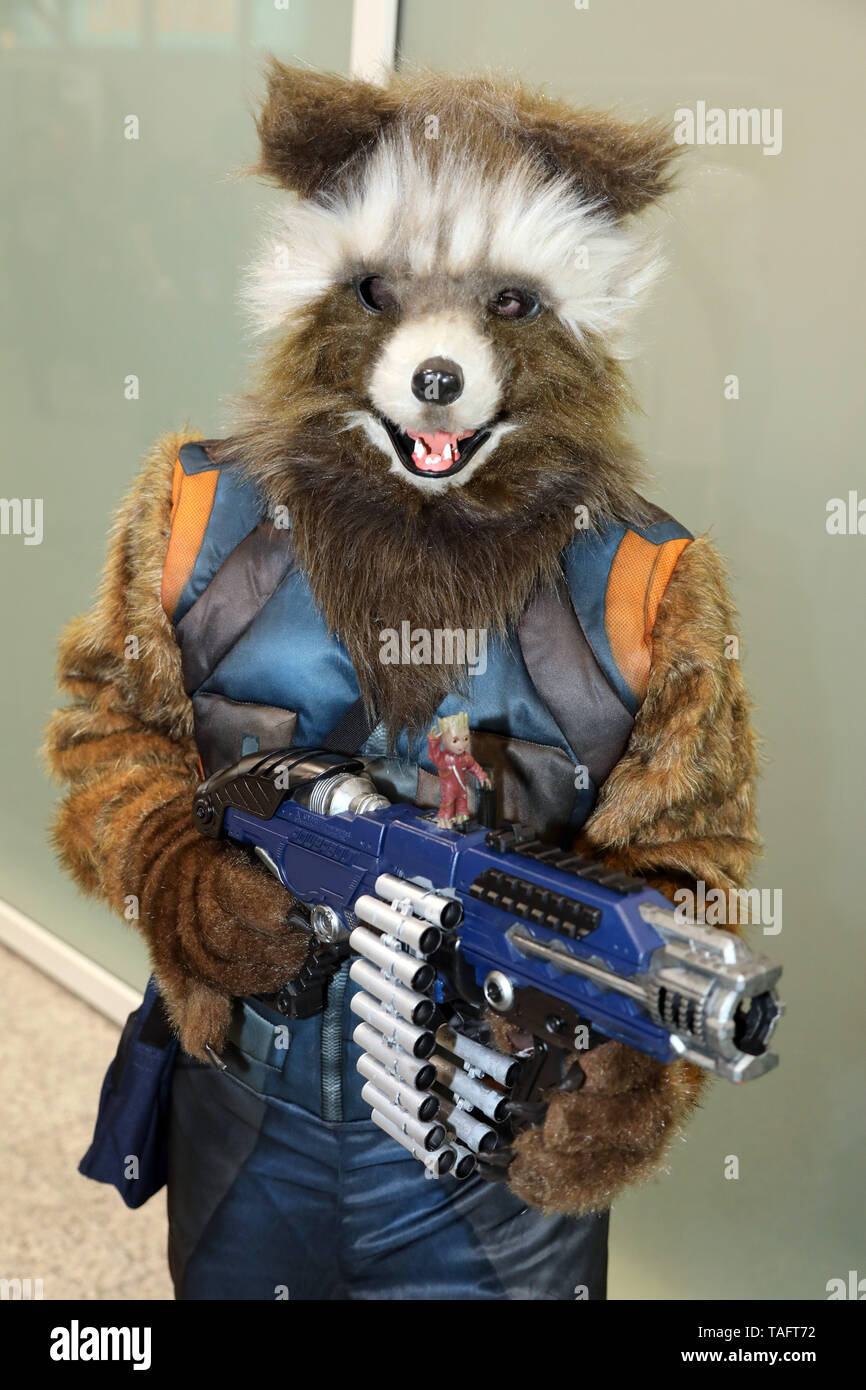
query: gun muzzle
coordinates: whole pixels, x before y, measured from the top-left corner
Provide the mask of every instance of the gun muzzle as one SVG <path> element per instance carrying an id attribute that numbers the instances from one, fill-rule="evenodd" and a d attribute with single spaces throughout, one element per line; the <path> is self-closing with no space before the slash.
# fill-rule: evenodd
<path id="1" fill-rule="evenodd" d="M 505 932 L 511 948 L 562 973 L 580 976 L 601 988 L 634 1001 L 655 1022 L 666 1029 L 673 1054 L 737 1083 L 761 1076 L 777 1065 L 778 1057 L 768 1050 L 768 1042 L 785 1008 L 775 989 L 782 967 L 753 952 L 746 942 L 732 933 L 696 923 L 679 921 L 674 911 L 649 904 L 640 906 L 640 916 L 659 933 L 663 943 L 653 952 L 646 970 L 625 977 L 601 961 L 573 952 L 567 942 L 542 940 L 517 922 Z"/>
<path id="2" fill-rule="evenodd" d="M 416 1119 L 423 1121 L 430 1121 L 434 1119 L 440 1108 L 439 1100 L 433 1093 L 420 1091 L 390 1074 L 378 1060 L 368 1053 L 364 1053 L 357 1062 L 357 1070 L 397 1107 L 405 1110 Z"/>
<path id="3" fill-rule="evenodd" d="M 433 1152 L 429 1152 L 417 1144 L 396 1124 L 384 1114 L 373 1108 L 372 1119 L 380 1128 L 421 1162 L 431 1176 L 438 1177 L 448 1173 L 454 1164 L 456 1156 L 450 1146 L 445 1146 Z"/>
<path id="4" fill-rule="evenodd" d="M 461 1142 L 474 1153 L 489 1154 L 495 1150 L 499 1142 L 496 1132 L 473 1115 L 449 1096 L 440 1094 L 441 1108 L 440 1113 L 443 1119 Z"/>
<path id="5" fill-rule="evenodd" d="M 378 876 L 375 885 L 376 893 L 391 903 L 404 902 L 409 904 L 413 913 L 431 924 L 449 931 L 459 926 L 463 919 L 463 908 L 459 900 L 424 888 L 410 881 L 388 874 Z"/>
<path id="6" fill-rule="evenodd" d="M 386 944 L 382 937 L 364 927 L 357 927 L 349 937 L 349 946 L 388 975 L 405 985 L 408 989 L 419 992 L 427 990 L 435 980 L 435 968 L 428 963 L 417 959 L 407 952 L 393 949 Z"/>
<path id="7" fill-rule="evenodd" d="M 442 1124 L 437 1121 L 425 1121 L 414 1116 L 400 1106 L 391 1101 L 374 1083 L 368 1081 L 362 1089 L 362 1097 L 370 1106 L 388 1119 L 415 1144 L 427 1152 L 433 1152 L 443 1146 L 447 1134 Z"/>
<path id="8" fill-rule="evenodd" d="M 400 1047 L 388 1043 L 382 1035 L 367 1023 L 359 1023 L 353 1034 L 353 1040 L 360 1049 L 380 1062 L 384 1069 L 390 1074 L 404 1081 L 410 1086 L 419 1091 L 429 1090 L 436 1080 L 436 1070 L 430 1062 L 420 1061 Z"/>
<path id="9" fill-rule="evenodd" d="M 476 1170 L 476 1153 L 491 1154 L 499 1142 L 497 1133 L 480 1115 L 496 1123 L 507 1118 L 508 1098 L 501 1089 L 517 1076 L 520 1063 L 443 1027 L 437 1035 L 441 1050 L 434 1053 L 436 1038 L 428 1027 L 437 1008 L 431 994 L 437 971 L 424 957 L 436 952 L 445 934 L 463 921 L 460 901 L 386 873 L 375 881 L 376 893 L 359 896 L 353 908 L 360 923 L 350 935 L 350 945 L 356 953 L 349 976 L 361 989 L 351 1000 L 352 1011 L 362 1019 L 353 1037 L 362 1051 L 356 1067 L 365 1080 L 362 1096 L 372 1108 L 374 1121 L 420 1160 L 433 1177 L 449 1170 L 462 1180 Z"/>
<path id="10" fill-rule="evenodd" d="M 435 1038 L 432 1032 L 421 1027 L 417 1027 L 388 1011 L 368 994 L 360 992 L 351 997 L 350 1006 L 352 1011 L 375 1029 L 391 1044 L 401 1048 L 415 1057 L 423 1059 L 429 1056 L 435 1045 Z"/>
<path id="11" fill-rule="evenodd" d="M 487 1075 L 504 1086 L 512 1086 L 518 1077 L 522 1064 L 518 1058 L 510 1057 L 464 1036 L 446 1025 L 442 1025 L 437 1031 L 436 1040 L 438 1044 L 453 1053 L 468 1065 Z"/>
<path id="12" fill-rule="evenodd" d="M 350 969 L 350 977 L 365 990 L 381 1000 L 387 1010 L 392 1010 L 408 1022 L 422 1027 L 430 1021 L 435 1011 L 435 1003 L 428 996 L 417 993 L 396 982 L 392 976 L 388 976 L 367 960 L 356 958 Z"/>
<path id="13" fill-rule="evenodd" d="M 496 1122 L 506 1120 L 508 1113 L 508 1096 L 465 1071 L 455 1060 L 436 1052 L 430 1058 L 436 1069 L 439 1084 Z"/>
<path id="14" fill-rule="evenodd" d="M 397 940 L 422 957 L 432 955 L 441 946 L 442 934 L 438 927 L 398 911 L 373 895 L 362 895 L 356 901 L 354 911 L 360 921 L 365 922 Z"/>
<path id="15" fill-rule="evenodd" d="M 452 1171 L 454 1177 L 461 1180 L 466 1179 L 474 1173 L 477 1167 L 477 1161 L 474 1155 L 460 1143 L 452 1142 L 449 1147 L 454 1156 L 454 1161 Z"/>

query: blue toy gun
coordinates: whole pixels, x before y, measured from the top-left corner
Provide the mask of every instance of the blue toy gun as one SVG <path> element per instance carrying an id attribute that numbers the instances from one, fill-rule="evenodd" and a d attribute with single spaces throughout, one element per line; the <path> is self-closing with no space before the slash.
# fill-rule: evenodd
<path id="1" fill-rule="evenodd" d="M 668 902 L 645 882 L 545 843 L 521 826 L 440 828 L 434 815 L 409 805 L 394 805 L 377 792 L 362 760 L 316 750 L 253 754 L 210 778 L 197 791 L 192 812 L 200 831 L 251 846 L 296 900 L 291 918 L 310 932 L 307 980 L 351 954 L 350 976 L 360 988 L 351 1000 L 364 1094 L 376 1123 L 420 1160 L 430 1174 L 503 1176 L 516 1132 L 544 1117 L 543 1093 L 552 1085 L 574 1090 L 584 1082 L 580 1052 L 612 1038 L 666 1063 L 681 1057 L 736 1083 L 760 1076 L 777 1064 L 767 1045 L 783 1007 L 775 991 L 781 967 L 756 954 L 738 937 L 716 928 L 681 921 Z M 523 1050 L 508 1056 L 487 1045 L 486 1010 L 502 1015 Z"/>

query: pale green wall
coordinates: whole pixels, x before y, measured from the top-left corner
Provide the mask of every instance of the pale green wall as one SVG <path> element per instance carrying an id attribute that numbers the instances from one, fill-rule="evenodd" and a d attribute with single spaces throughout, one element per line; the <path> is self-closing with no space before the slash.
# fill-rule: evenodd
<path id="1" fill-rule="evenodd" d="M 189 423 L 211 434 L 223 426 L 225 397 L 242 383 L 247 356 L 236 298 L 237 270 L 258 236 L 257 210 L 269 196 L 260 184 L 225 176 L 256 156 L 253 108 L 261 87 L 259 67 L 267 50 L 321 67 L 348 70 L 351 0 L 292 0 L 287 12 L 276 10 L 272 0 L 143 0 L 142 5 L 82 0 L 54 7 L 23 3 L 0 6 L 0 161 L 4 190 L 0 243 L 0 496 L 44 498 L 44 541 L 25 547 L 20 537 L 0 536 L 0 895 L 133 984 L 146 980 L 145 953 L 133 933 L 76 891 L 55 865 L 44 836 L 54 795 L 37 762 L 40 732 L 54 699 L 53 668 L 56 637 L 69 616 L 89 605 L 104 553 L 107 523 L 146 449 L 161 432 Z M 111 18 L 124 13 L 142 14 L 141 28 L 118 32 Z M 124 400 L 124 378 L 132 372 L 140 377 L 140 400 Z M 132 113 L 140 120 L 140 140 L 124 140 L 124 119 Z M 55 29 L 44 15 L 55 8 L 60 16 Z"/>
<path id="2" fill-rule="evenodd" d="M 863 949 L 863 740 L 866 536 L 828 536 L 825 502 L 866 484 L 863 462 L 864 187 L 862 173 L 864 10 L 839 0 L 727 0 L 723 5 L 677 0 L 596 0 L 582 13 L 568 0 L 516 3 L 499 0 L 404 0 L 400 44 L 407 59 L 454 71 L 506 65 L 578 103 L 663 115 L 701 99 L 721 107 L 783 108 L 783 148 L 776 158 L 751 147 L 701 148 L 662 221 L 671 267 L 645 325 L 636 375 L 646 414 L 637 432 L 658 479 L 653 495 L 693 529 L 709 528 L 728 557 L 742 617 L 743 658 L 767 755 L 759 805 L 767 851 L 756 882 L 784 892 L 784 927 L 763 946 L 784 963 L 788 1016 L 779 1030 L 780 1071 L 740 1091 L 719 1083 L 673 1160 L 671 1178 L 618 1204 L 614 1219 L 612 1292 L 619 1297 L 821 1298 L 828 1278 L 866 1270 L 864 1232 Z M 740 401 L 724 401 L 721 383 L 728 372 L 740 375 Z M 726 1154 L 740 1155 L 741 1180 L 724 1181 L 721 1168 Z"/>
<path id="3" fill-rule="evenodd" d="M 757 882 L 784 891 L 784 931 L 764 945 L 784 962 L 789 1015 L 778 1035 L 784 1063 L 777 1074 L 740 1091 L 718 1084 L 663 1183 L 620 1202 L 614 1222 L 612 1293 L 638 1297 L 821 1298 L 827 1279 L 866 1266 L 863 1235 L 862 948 L 860 936 L 864 647 L 862 582 L 866 537 L 828 537 L 823 520 L 826 499 L 866 486 L 862 465 L 863 216 L 860 168 L 863 14 L 855 4 L 778 1 L 593 0 L 583 13 L 566 0 L 403 0 L 402 44 L 410 59 L 449 69 L 505 64 L 579 102 L 664 114 L 693 102 L 783 108 L 784 151 L 774 159 L 753 148 L 701 149 L 662 223 L 672 268 L 646 321 L 636 374 L 647 414 L 637 431 L 658 478 L 654 495 L 694 529 L 709 528 L 728 556 L 741 613 L 745 663 L 767 756 L 760 807 L 768 851 Z M 128 979 L 141 980 L 145 961 L 132 935 L 75 892 L 54 867 L 42 833 L 54 794 L 42 779 L 34 753 L 52 696 L 53 644 L 64 620 L 89 602 L 104 545 L 105 523 L 145 448 L 160 431 L 188 421 L 208 431 L 221 428 L 224 397 L 241 383 L 245 359 L 234 295 L 236 269 L 253 243 L 255 210 L 268 194 L 223 175 L 254 154 L 251 108 L 260 46 L 343 70 L 348 60 L 349 3 L 293 0 L 286 15 L 262 3 L 174 6 L 176 12 L 238 15 L 244 37 L 160 39 L 150 2 L 145 39 L 85 41 L 87 5 L 68 5 L 68 32 L 49 35 L 34 5 L 5 5 L 0 24 L 0 155 L 7 195 L 0 248 L 2 495 L 45 498 L 45 540 L 39 548 L 0 536 L 0 740 L 0 894 Z M 123 376 L 140 374 L 141 401 L 123 401 Z M 722 377 L 740 375 L 741 400 L 723 401 Z M 724 1155 L 740 1156 L 740 1182 L 721 1179 Z M 122 119 L 140 115 L 141 141 L 122 140 Z"/>

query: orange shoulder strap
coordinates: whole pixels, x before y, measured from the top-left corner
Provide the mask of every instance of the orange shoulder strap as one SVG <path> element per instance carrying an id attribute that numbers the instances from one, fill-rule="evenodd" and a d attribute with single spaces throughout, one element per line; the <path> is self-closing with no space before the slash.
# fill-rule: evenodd
<path id="1" fill-rule="evenodd" d="M 660 601 L 681 554 L 690 541 L 687 537 L 673 539 L 657 544 L 628 529 L 618 547 L 610 569 L 605 601 L 605 628 L 613 657 L 624 679 L 638 700 L 642 700 L 646 694 L 652 656 L 652 634 Z"/>
<path id="2" fill-rule="evenodd" d="M 161 597 L 162 605 L 169 618 L 173 619 L 178 602 L 191 575 L 203 541 L 212 510 L 219 474 L 219 468 L 208 469 L 187 473 L 179 456 L 175 463 L 173 482 L 170 537 L 163 571 Z"/>

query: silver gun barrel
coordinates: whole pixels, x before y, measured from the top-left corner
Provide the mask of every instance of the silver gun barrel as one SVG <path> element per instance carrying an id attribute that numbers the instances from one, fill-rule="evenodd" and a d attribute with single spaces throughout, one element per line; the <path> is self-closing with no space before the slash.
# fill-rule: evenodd
<path id="1" fill-rule="evenodd" d="M 354 909 L 358 919 L 394 937 L 422 956 L 429 956 L 441 946 L 442 932 L 437 926 L 400 912 L 375 896 L 367 894 L 357 898 Z"/>
<path id="2" fill-rule="evenodd" d="M 439 1099 L 432 1093 L 419 1091 L 389 1073 L 377 1059 L 368 1053 L 363 1053 L 357 1063 L 357 1069 L 361 1075 L 371 1082 L 396 1106 L 405 1110 L 416 1119 L 427 1121 L 434 1119 L 440 1107 Z"/>
<path id="3" fill-rule="evenodd" d="M 468 1178 L 474 1173 L 477 1167 L 477 1162 L 475 1157 L 467 1148 L 455 1141 L 448 1146 L 454 1155 L 454 1162 L 452 1172 L 454 1177 L 461 1180 Z"/>
<path id="4" fill-rule="evenodd" d="M 381 1129 L 423 1164 L 432 1177 L 438 1177 L 450 1171 L 455 1161 L 455 1156 L 451 1146 L 445 1146 L 431 1153 L 416 1144 L 396 1125 L 385 1115 L 373 1108 L 372 1119 Z"/>
<path id="5" fill-rule="evenodd" d="M 490 1153 L 497 1147 L 498 1137 L 493 1129 L 479 1120 L 462 1107 L 457 1105 L 451 1097 L 441 1096 L 441 1112 L 442 1116 L 459 1140 L 475 1153 Z"/>
<path id="6" fill-rule="evenodd" d="M 379 935 L 365 927 L 356 927 L 349 937 L 349 944 L 357 953 L 379 967 L 384 973 L 389 974 L 413 991 L 425 991 L 435 979 L 435 970 L 433 966 L 414 957 L 409 952 L 396 950 L 388 946 Z"/>
<path id="7" fill-rule="evenodd" d="M 421 1091 L 428 1090 L 436 1080 L 436 1071 L 430 1062 L 419 1060 L 401 1047 L 390 1044 L 379 1032 L 367 1023 L 362 1022 L 358 1024 L 353 1033 L 353 1040 L 362 1051 L 377 1059 L 388 1073 L 402 1080 L 415 1089 Z"/>
<path id="8" fill-rule="evenodd" d="M 414 913 L 429 923 L 447 930 L 459 926 L 463 918 L 463 909 L 458 899 L 439 894 L 412 882 L 389 874 L 382 874 L 376 880 L 375 891 L 390 902 L 408 901 Z"/>
<path id="9" fill-rule="evenodd" d="M 508 1086 L 514 1083 L 521 1066 L 519 1059 L 507 1056 L 493 1049 L 469 1039 L 457 1033 L 446 1025 L 442 1025 L 438 1030 L 436 1036 L 437 1042 L 463 1060 L 501 1084 Z"/>
<path id="10" fill-rule="evenodd" d="M 415 1057 L 423 1059 L 429 1056 L 435 1044 L 434 1036 L 432 1032 L 423 1028 L 416 1027 L 394 1014 L 390 1013 L 376 1000 L 364 992 L 358 992 L 350 999 L 350 1009 L 358 1016 L 375 1029 L 389 1042 L 401 1048 Z"/>
<path id="11" fill-rule="evenodd" d="M 356 959 L 350 967 L 350 978 L 379 999 L 389 1008 L 411 1023 L 422 1026 L 429 1022 L 435 1011 L 435 1004 L 429 997 L 406 988 L 381 972 L 375 965 L 364 959 Z"/>
<path id="12" fill-rule="evenodd" d="M 508 1097 L 484 1082 L 470 1075 L 455 1061 L 437 1052 L 432 1055 L 431 1060 L 436 1068 L 439 1082 L 456 1096 L 460 1097 L 494 1121 L 504 1120 L 508 1113 Z"/>
<path id="13" fill-rule="evenodd" d="M 399 1106 L 395 1104 L 373 1083 L 368 1081 L 362 1089 L 362 1097 L 372 1109 L 376 1110 L 387 1118 L 417 1145 L 428 1152 L 432 1152 L 444 1145 L 446 1138 L 446 1132 L 443 1125 L 436 1120 L 431 1122 L 418 1119 Z"/>

